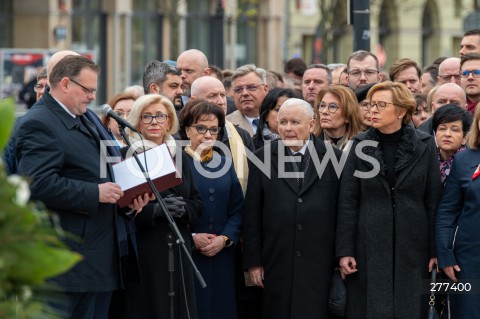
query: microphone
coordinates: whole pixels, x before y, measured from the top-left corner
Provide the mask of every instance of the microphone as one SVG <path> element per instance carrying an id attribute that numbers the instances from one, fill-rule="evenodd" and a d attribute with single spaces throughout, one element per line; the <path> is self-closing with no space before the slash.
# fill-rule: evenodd
<path id="1" fill-rule="evenodd" d="M 134 127 L 127 121 L 122 117 L 120 116 L 114 111 L 112 109 L 108 104 L 104 104 L 102 107 L 102 114 L 107 115 L 105 116 L 110 117 L 113 119 L 120 125 L 124 127 L 128 127 L 131 130 L 138 133 L 138 130 Z"/>

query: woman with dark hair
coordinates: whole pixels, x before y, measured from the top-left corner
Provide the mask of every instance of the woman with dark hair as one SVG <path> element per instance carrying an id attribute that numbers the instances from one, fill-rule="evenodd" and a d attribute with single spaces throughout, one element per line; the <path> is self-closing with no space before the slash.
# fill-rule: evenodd
<path id="1" fill-rule="evenodd" d="M 183 149 L 187 156 L 187 161 L 191 169 L 205 206 L 203 215 L 190 225 L 196 250 L 191 254 L 205 280 L 207 287 L 203 288 L 196 282 L 195 286 L 198 315 L 200 319 L 237 319 L 235 275 L 235 248 L 238 243 L 243 220 L 243 193 L 233 166 L 232 160 L 218 154 L 213 148 L 225 123 L 225 112 L 218 106 L 203 100 L 190 100 L 179 114 L 180 126 L 179 133 L 183 140 L 189 139 L 191 144 Z"/>
<path id="2" fill-rule="evenodd" d="M 279 138 L 277 127 L 277 114 L 280 107 L 287 99 L 296 97 L 295 93 L 289 89 L 277 88 L 273 88 L 266 95 L 261 105 L 260 112 L 259 122 L 257 127 L 257 131 L 253 138 L 253 141 L 256 149 L 263 147 L 267 143 L 271 142 Z"/>
<path id="3" fill-rule="evenodd" d="M 454 157 L 459 152 L 465 150 L 465 146 L 464 145 L 466 141 L 465 137 L 469 130 L 472 122 L 472 114 L 465 109 L 455 104 L 446 104 L 440 108 L 434 113 L 432 121 L 433 129 L 435 133 L 435 137 L 438 150 L 438 156 L 440 164 L 441 181 L 444 185 L 446 179 L 449 174 Z"/>
<path id="4" fill-rule="evenodd" d="M 356 97 L 352 90 L 342 85 L 332 85 L 323 88 L 319 91 L 315 101 L 316 126 L 314 132 L 319 138 L 332 144 L 340 150 L 344 150 L 347 146 L 347 144 L 354 136 L 363 131 L 363 127 L 362 116 L 357 101 Z"/>
<path id="5" fill-rule="evenodd" d="M 413 114 L 412 117 L 412 121 L 414 125 L 415 128 L 417 128 L 429 118 L 432 116 L 431 109 L 429 104 L 427 104 L 427 99 L 422 95 L 418 94 L 414 96 L 416 103 L 416 109 Z"/>
<path id="6" fill-rule="evenodd" d="M 428 298 L 422 294 L 420 283 L 430 277 L 429 273 L 435 265 L 434 216 L 442 190 L 435 143 L 432 136 L 414 129 L 409 124 L 416 105 L 413 95 L 403 83 L 386 81 L 373 86 L 367 95 L 372 127 L 354 137 L 350 153 L 342 172 L 337 223 L 336 254 L 342 271 L 345 275 L 348 294 L 346 318 L 425 318 L 428 311 Z"/>
<path id="7" fill-rule="evenodd" d="M 480 240 L 478 235 L 480 227 L 480 169 L 480 153 L 479 149 L 480 141 L 480 108 L 476 107 L 474 118 L 469 132 L 466 138 L 466 149 L 455 155 L 445 186 L 443 195 L 438 208 L 436 218 L 436 244 L 439 266 L 449 278 L 455 282 L 461 282 L 465 285 L 470 283 L 472 290 L 480 278 Z M 456 294 L 454 303 L 450 310 L 452 319 L 475 318 L 480 318 L 480 294 L 476 293 Z M 435 115 L 447 106 L 443 106 L 433 113 Z"/>

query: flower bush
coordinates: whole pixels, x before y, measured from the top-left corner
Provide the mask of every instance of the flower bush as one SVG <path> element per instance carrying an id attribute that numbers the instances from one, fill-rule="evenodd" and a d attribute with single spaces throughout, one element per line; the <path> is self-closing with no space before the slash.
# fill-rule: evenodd
<path id="1" fill-rule="evenodd" d="M 46 279 L 67 271 L 81 259 L 80 255 L 72 251 L 60 240 L 65 235 L 60 228 L 57 217 L 43 208 L 41 204 L 29 201 L 30 194 L 27 182 L 19 176 L 6 176 L 3 165 L 0 161 L 0 318 L 55 318 L 55 313 L 43 302 L 44 292 L 48 291 L 46 283 Z M 15 114 L 15 106 L 13 98 L 0 101 L 0 154 L 6 144 L 13 126 Z"/>

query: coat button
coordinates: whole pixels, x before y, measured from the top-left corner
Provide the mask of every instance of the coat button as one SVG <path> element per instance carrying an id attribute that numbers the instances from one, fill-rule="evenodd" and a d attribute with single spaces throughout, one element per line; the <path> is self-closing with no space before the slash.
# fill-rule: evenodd
<path id="1" fill-rule="evenodd" d="M 301 203 L 303 202 L 303 199 L 302 198 L 298 198 L 298 202 Z"/>
<path id="2" fill-rule="evenodd" d="M 213 222 L 214 221 L 214 217 L 212 216 L 210 216 L 209 219 L 210 222 Z"/>
<path id="3" fill-rule="evenodd" d="M 302 230 L 303 228 L 302 224 L 298 224 L 297 228 L 299 229 L 297 230 Z"/>
<path id="4" fill-rule="evenodd" d="M 209 193 L 213 194 L 215 191 L 215 189 L 213 188 L 209 188 Z"/>
<path id="5" fill-rule="evenodd" d="M 209 199 L 209 200 L 213 202 L 215 199 L 215 197 L 214 196 L 210 196 Z"/>
<path id="6" fill-rule="evenodd" d="M 301 252 L 298 250 L 296 253 L 297 258 L 298 257 L 301 257 Z"/>

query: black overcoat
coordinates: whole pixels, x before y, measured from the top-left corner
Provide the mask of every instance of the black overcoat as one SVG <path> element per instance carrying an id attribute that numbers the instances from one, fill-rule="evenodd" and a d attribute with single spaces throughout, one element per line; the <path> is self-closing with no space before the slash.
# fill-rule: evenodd
<path id="1" fill-rule="evenodd" d="M 434 219 L 436 208 L 442 192 L 435 142 L 432 136 L 405 125 L 403 135 L 397 149 L 395 167 L 396 184 L 391 190 L 386 175 L 386 169 L 382 155 L 381 145 L 361 147 L 361 142 L 373 143 L 379 141 L 379 136 L 376 130 L 371 128 L 355 137 L 342 177 L 337 228 L 336 253 L 337 257 L 352 256 L 356 259 L 358 272 L 347 276 L 346 281 L 348 293 L 347 318 L 426 318 L 428 302 L 426 295 L 421 295 L 422 280 L 429 280 L 428 267 L 429 259 L 435 256 L 434 227 Z M 379 173 L 367 178 L 354 177 L 355 171 L 368 172 L 374 168 L 373 161 L 379 166 Z"/>
<path id="2" fill-rule="evenodd" d="M 137 236 L 138 253 L 141 277 L 141 282 L 134 280 L 127 280 L 126 290 L 116 294 L 116 302 L 111 306 L 121 307 L 121 311 L 115 308 L 116 318 L 170 318 L 170 299 L 168 294 L 170 290 L 170 274 L 168 270 L 168 255 L 169 249 L 167 236 L 171 235 L 174 238 L 168 222 L 165 217 L 154 218 L 154 202 L 150 202 L 135 218 L 137 230 Z M 193 246 L 189 224 L 194 223 L 203 212 L 203 204 L 185 154 L 180 152 L 175 156 L 182 156 L 182 177 L 183 183 L 160 193 L 163 198 L 171 194 L 183 197 L 186 203 L 186 215 L 183 219 L 175 218 L 177 226 L 185 241 L 185 244 L 190 253 Z M 174 255 L 174 272 L 173 289 L 175 293 L 174 302 L 174 318 L 192 318 L 197 318 L 193 270 L 183 251 L 180 253 L 180 246 L 174 243 L 173 247 Z M 126 153 L 126 148 L 121 149 L 122 155 Z M 187 317 L 187 308 L 191 316 Z M 117 304 L 123 299 L 123 304 Z M 187 303 L 184 302 L 186 294 Z"/>
<path id="3" fill-rule="evenodd" d="M 271 156 L 271 160 L 267 161 L 263 171 L 252 162 L 249 168 L 249 176 L 246 197 L 244 225 L 244 268 L 260 266 L 264 267 L 265 275 L 263 294 L 263 318 L 279 319 L 328 318 L 327 303 L 330 280 L 334 267 L 334 251 L 335 229 L 339 180 L 330 160 L 320 178 L 315 168 L 320 169 L 320 165 L 311 161 L 305 174 L 302 190 L 298 188 L 297 179 L 281 177 L 281 169 L 292 172 L 291 163 L 284 163 L 279 152 L 286 153 L 285 147 L 280 141 L 274 141 L 255 153 L 263 163 L 267 157 L 264 152 Z M 327 150 L 325 144 L 316 138 L 310 141 L 312 157 L 316 156 L 321 162 L 326 156 Z M 336 159 L 341 152 L 329 146 L 329 155 Z M 266 173 L 271 168 L 271 174 Z"/>

